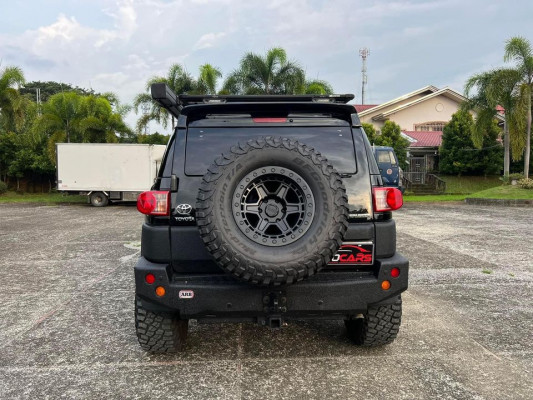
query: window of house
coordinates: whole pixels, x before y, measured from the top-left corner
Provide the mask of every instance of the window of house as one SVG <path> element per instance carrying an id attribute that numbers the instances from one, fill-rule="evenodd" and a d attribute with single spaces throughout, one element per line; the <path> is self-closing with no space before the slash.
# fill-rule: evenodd
<path id="1" fill-rule="evenodd" d="M 426 122 L 418 124 L 415 124 L 414 129 L 415 127 L 415 131 L 443 131 L 444 126 L 448 123 L 445 121 L 429 121 L 431 122 Z"/>

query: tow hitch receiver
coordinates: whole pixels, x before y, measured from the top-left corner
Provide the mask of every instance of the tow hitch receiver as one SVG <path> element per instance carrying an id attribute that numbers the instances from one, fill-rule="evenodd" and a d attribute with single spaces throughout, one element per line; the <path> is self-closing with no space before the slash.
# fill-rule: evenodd
<path id="1" fill-rule="evenodd" d="M 283 291 L 264 292 L 263 299 L 263 309 L 265 314 L 265 318 L 260 318 L 260 324 L 268 326 L 273 329 L 280 329 L 282 325 L 282 314 L 287 312 L 287 300 L 286 293 Z"/>

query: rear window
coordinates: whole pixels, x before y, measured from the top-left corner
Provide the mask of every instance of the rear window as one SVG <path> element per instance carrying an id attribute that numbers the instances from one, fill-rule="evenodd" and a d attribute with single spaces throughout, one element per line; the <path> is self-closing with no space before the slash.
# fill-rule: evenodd
<path id="1" fill-rule="evenodd" d="M 377 152 L 376 150 L 378 164 L 383 163 L 390 164 L 394 166 L 397 164 L 396 157 L 393 151 L 387 150 L 378 150 Z"/>
<path id="2" fill-rule="evenodd" d="M 228 151 L 230 147 L 239 142 L 245 142 L 250 139 L 262 136 L 269 136 L 284 137 L 297 140 L 312 147 L 326 157 L 339 173 L 348 174 L 356 174 L 355 154 L 351 130 L 351 126 L 332 126 L 278 127 L 274 129 L 267 127 L 188 127 L 185 171 L 186 175 L 199 176 L 204 175 L 208 168 L 213 162 L 215 158 Z"/>
<path id="3" fill-rule="evenodd" d="M 377 162 L 380 163 L 391 163 L 391 160 L 389 151 L 377 151 Z"/>

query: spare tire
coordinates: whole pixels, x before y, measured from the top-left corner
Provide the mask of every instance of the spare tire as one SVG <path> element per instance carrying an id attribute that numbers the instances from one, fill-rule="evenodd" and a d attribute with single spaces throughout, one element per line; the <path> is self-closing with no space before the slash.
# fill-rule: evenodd
<path id="1" fill-rule="evenodd" d="M 241 280 L 261 285 L 278 285 L 294 283 L 314 274 L 329 262 L 341 244 L 347 225 L 348 208 L 346 192 L 340 176 L 326 158 L 312 148 L 292 139 L 267 137 L 252 140 L 232 147 L 212 164 L 204 176 L 198 195 L 196 207 L 196 216 L 201 236 L 208 250 L 222 269 Z"/>

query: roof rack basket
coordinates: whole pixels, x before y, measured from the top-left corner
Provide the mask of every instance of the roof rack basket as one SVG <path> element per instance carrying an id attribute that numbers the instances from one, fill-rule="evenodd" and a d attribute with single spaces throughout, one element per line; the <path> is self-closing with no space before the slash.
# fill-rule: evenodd
<path id="1" fill-rule="evenodd" d="M 177 96 L 165 83 L 156 83 L 151 86 L 152 98 L 161 106 L 167 110 L 176 117 L 180 114 L 182 108 L 188 105 L 201 104 L 262 102 L 299 102 L 331 103 L 344 104 L 355 98 L 353 94 L 345 94 L 323 95 L 314 94 L 298 95 L 181 95 Z"/>

